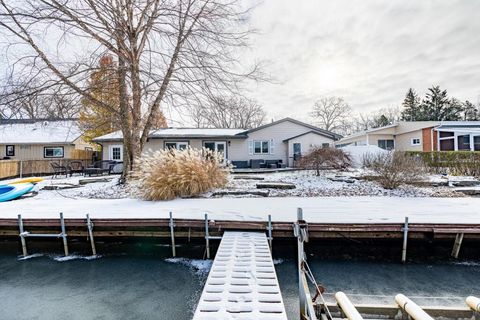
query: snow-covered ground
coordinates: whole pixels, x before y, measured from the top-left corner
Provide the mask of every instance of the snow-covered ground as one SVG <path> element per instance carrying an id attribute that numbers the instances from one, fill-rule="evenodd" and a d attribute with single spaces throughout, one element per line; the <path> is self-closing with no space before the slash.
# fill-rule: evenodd
<path id="1" fill-rule="evenodd" d="M 322 171 L 320 176 L 315 176 L 314 171 L 305 171 L 283 172 L 262 174 L 248 175 L 248 177 L 256 177 L 265 179 L 263 181 L 243 179 L 234 179 L 235 175 L 230 176 L 229 182 L 225 188 L 217 189 L 204 195 L 209 198 L 219 192 L 238 191 L 258 191 L 255 185 L 259 182 L 286 182 L 295 184 L 296 188 L 284 190 L 274 189 L 269 189 L 269 197 L 298 196 L 302 197 L 331 196 L 389 196 L 412 197 L 459 197 L 463 195 L 454 192 L 454 189 L 446 187 L 419 187 L 410 185 L 406 185 L 394 190 L 388 190 L 381 187 L 378 183 L 359 179 L 361 175 L 366 174 L 364 170 L 358 169 L 347 172 L 343 172 L 336 170 L 328 170 Z M 426 177 L 426 180 L 432 179 L 436 182 L 442 181 L 446 182 L 449 178 L 442 177 L 439 175 Z M 341 180 L 343 179 L 350 180 L 351 183 L 334 180 Z M 237 175 L 238 178 L 245 175 Z"/>
<path id="2" fill-rule="evenodd" d="M 180 199 L 169 201 L 161 201 L 155 202 L 132 199 L 111 199 L 57 198 L 43 199 L 34 197 L 27 199 L 0 203 L 0 218 L 16 218 L 19 213 L 26 218 L 57 218 L 59 211 L 63 212 L 66 218 L 84 218 L 86 213 L 90 214 L 93 219 L 104 218 L 167 218 L 171 210 L 175 218 L 203 219 L 206 212 L 210 219 L 223 220 L 254 221 L 266 221 L 269 213 L 274 221 L 295 221 L 297 207 L 303 208 L 305 219 L 310 222 L 378 223 L 402 222 L 407 215 L 412 223 L 480 223 L 480 198 L 417 198 L 395 197 L 302 197 L 256 198 Z"/>

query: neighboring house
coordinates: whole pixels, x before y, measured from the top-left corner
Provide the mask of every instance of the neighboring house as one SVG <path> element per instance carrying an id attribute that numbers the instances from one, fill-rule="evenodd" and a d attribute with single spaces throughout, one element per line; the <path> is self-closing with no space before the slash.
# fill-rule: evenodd
<path id="1" fill-rule="evenodd" d="M 294 154 L 307 154 L 313 146 L 333 146 L 334 141 L 338 140 L 341 136 L 303 122 L 288 117 L 250 130 L 238 129 L 192 128 L 168 128 L 151 131 L 143 152 L 149 152 L 166 148 L 173 148 L 182 149 L 187 147 L 198 148 L 203 147 L 222 152 L 227 160 L 234 161 L 263 160 L 280 160 L 289 166 L 293 165 Z M 120 132 L 116 132 L 93 139 L 103 146 L 103 159 L 116 160 L 122 160 L 123 154 L 122 136 Z"/>
<path id="2" fill-rule="evenodd" d="M 82 134 L 78 126 L 78 122 L 74 120 L 63 120 L 59 121 L 39 120 L 21 119 L 19 120 L 0 120 L 0 159 L 27 160 L 70 159 L 72 152 L 77 149 L 86 150 L 92 150 L 92 146 L 84 142 L 82 138 Z"/>
<path id="3" fill-rule="evenodd" d="M 413 151 L 480 151 L 480 121 L 417 121 L 411 122 L 401 121 L 391 125 L 359 132 L 345 137 L 336 142 L 336 146 L 340 147 L 348 145 L 374 145 L 386 150 Z"/>

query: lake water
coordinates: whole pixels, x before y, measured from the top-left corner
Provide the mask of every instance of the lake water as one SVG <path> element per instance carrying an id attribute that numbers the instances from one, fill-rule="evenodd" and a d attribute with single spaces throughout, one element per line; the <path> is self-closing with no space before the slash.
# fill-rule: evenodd
<path id="1" fill-rule="evenodd" d="M 209 263 L 199 259 L 168 259 L 169 248 L 161 245 L 145 244 L 134 244 L 127 250 L 110 243 L 108 254 L 95 259 L 87 259 L 83 256 L 64 261 L 58 253 L 36 256 L 26 260 L 19 260 L 16 255 L 17 245 L 7 244 L 0 251 L 0 319 L 158 319 L 191 319 L 208 272 Z M 471 294 L 480 296 L 480 262 L 448 263 L 411 263 L 406 265 L 390 262 L 341 260 L 322 258 L 312 250 L 309 261 L 317 279 L 327 288 L 327 299 L 332 300 L 331 293 L 341 290 L 347 293 L 354 302 L 393 303 L 393 296 L 400 292 L 412 297 L 421 304 L 438 305 L 464 305 L 464 298 Z M 294 251 L 289 250 L 273 257 L 277 260 L 276 268 L 288 314 L 290 320 L 297 320 L 298 308 L 296 260 Z M 204 247 L 192 245 L 187 249 L 180 249 L 178 253 L 195 258 L 200 258 Z M 432 296 L 436 299 L 424 299 L 423 296 Z"/>

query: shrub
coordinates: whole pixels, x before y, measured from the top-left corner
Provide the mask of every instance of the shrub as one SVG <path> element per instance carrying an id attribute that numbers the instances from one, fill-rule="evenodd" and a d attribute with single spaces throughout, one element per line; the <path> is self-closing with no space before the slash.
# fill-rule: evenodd
<path id="1" fill-rule="evenodd" d="M 309 153 L 301 158 L 300 162 L 300 166 L 307 169 L 312 169 L 316 170 L 316 175 L 319 176 L 320 174 L 320 169 L 325 166 L 332 167 L 336 169 L 345 169 L 351 165 L 351 160 L 350 156 L 341 149 L 334 148 L 328 147 L 325 148 L 321 147 L 314 147 Z"/>
<path id="2" fill-rule="evenodd" d="M 394 189 L 399 187 L 400 185 L 405 184 L 413 183 L 421 179 L 425 172 L 425 168 L 422 160 L 418 158 L 410 156 L 403 152 L 395 151 L 383 152 L 385 153 L 367 154 L 364 156 L 363 163 L 365 167 L 373 171 L 377 180 L 384 189 Z"/>
<path id="3" fill-rule="evenodd" d="M 188 197 L 198 195 L 214 188 L 225 186 L 228 180 L 229 167 L 222 164 L 223 160 L 223 155 L 208 149 L 198 149 L 188 148 L 184 150 L 178 150 L 174 149 L 157 151 L 150 155 L 142 157 L 139 162 L 136 170 L 132 175 L 133 180 L 137 190 L 138 195 L 145 200 L 170 200 L 179 197 Z"/>
<path id="4" fill-rule="evenodd" d="M 480 176 L 480 152 L 462 151 L 437 151 L 433 152 L 406 152 L 408 154 L 422 159 L 430 172 L 435 173 L 449 173 L 455 175 L 465 175 Z"/>

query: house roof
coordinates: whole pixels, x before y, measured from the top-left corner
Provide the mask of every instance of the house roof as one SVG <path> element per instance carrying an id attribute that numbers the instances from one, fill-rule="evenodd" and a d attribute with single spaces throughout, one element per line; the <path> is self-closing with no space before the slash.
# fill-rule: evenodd
<path id="1" fill-rule="evenodd" d="M 149 138 L 158 139 L 181 138 L 221 138 L 246 138 L 245 129 L 205 128 L 162 128 L 164 129 L 152 130 L 150 131 Z M 116 141 L 121 140 L 123 136 L 121 131 L 117 131 L 112 133 L 101 136 L 94 139 L 94 141 L 102 142 L 103 141 Z"/>
<path id="2" fill-rule="evenodd" d="M 291 122 L 301 126 L 303 126 L 319 133 L 323 133 L 324 136 L 332 137 L 335 141 L 343 137 L 342 136 L 338 134 L 332 132 L 315 126 L 298 120 L 291 118 L 288 117 L 281 119 L 249 130 L 248 129 L 247 133 L 258 131 L 284 122 Z"/>
<path id="3" fill-rule="evenodd" d="M 35 121 L 30 119 L 27 121 L 16 121 L 12 120 L 0 123 L 0 144 L 71 144 L 80 137 L 82 133 L 76 120 L 46 121 Z"/>
<path id="4" fill-rule="evenodd" d="M 327 135 L 321 132 L 313 130 L 310 130 L 310 131 L 297 135 L 291 137 L 283 140 L 283 142 L 286 142 L 293 139 L 306 135 L 310 134 L 314 134 L 330 138 L 332 138 L 332 136 L 331 135 Z"/>

